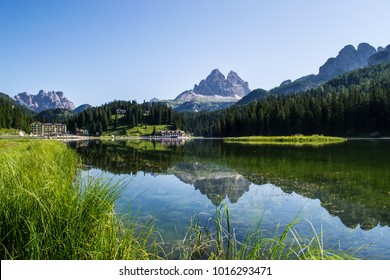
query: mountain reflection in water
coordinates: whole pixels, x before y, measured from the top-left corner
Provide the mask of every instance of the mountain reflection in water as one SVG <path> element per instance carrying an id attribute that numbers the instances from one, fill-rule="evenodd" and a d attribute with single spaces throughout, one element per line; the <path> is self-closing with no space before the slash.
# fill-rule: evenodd
<path id="1" fill-rule="evenodd" d="M 202 193 L 217 207 L 226 198 L 232 203 L 236 203 L 244 193 L 248 192 L 252 183 L 258 185 L 270 183 L 279 187 L 287 194 L 296 193 L 308 198 L 321 200 L 321 204 L 331 215 L 339 217 L 345 226 L 352 228 L 360 227 L 366 231 L 378 226 L 390 226 L 390 161 L 390 141 L 349 141 L 345 143 L 319 147 L 300 146 L 302 147 L 264 145 L 258 146 L 227 144 L 220 140 L 193 140 L 179 143 L 136 140 L 124 141 L 105 142 L 101 141 L 77 142 L 68 144 L 82 156 L 84 164 L 117 174 L 134 174 L 141 171 L 150 174 L 173 174 L 183 182 L 191 185 Z"/>
<path id="2" fill-rule="evenodd" d="M 185 162 L 177 164 L 168 171 L 168 173 L 172 173 L 183 182 L 194 186 L 196 190 L 198 190 L 209 198 L 215 206 L 219 206 L 223 200 L 227 197 L 231 203 L 236 203 L 241 196 L 246 192 L 249 191 L 250 181 L 246 179 L 241 175 L 229 168 L 210 163 L 190 162 Z"/>

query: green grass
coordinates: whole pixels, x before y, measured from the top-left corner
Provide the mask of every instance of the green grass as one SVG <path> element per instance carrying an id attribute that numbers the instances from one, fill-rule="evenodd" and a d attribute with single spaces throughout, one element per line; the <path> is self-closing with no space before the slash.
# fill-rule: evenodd
<path id="1" fill-rule="evenodd" d="M 156 133 L 157 133 L 162 130 L 169 130 L 173 128 L 169 125 L 139 125 L 130 129 L 128 126 L 120 126 L 115 130 L 113 126 L 111 127 L 110 128 L 107 132 L 103 133 L 103 136 L 107 136 L 111 137 L 113 135 L 118 136 L 139 137 L 146 136 L 150 136 L 153 132 L 154 128 L 156 129 Z"/>
<path id="2" fill-rule="evenodd" d="M 229 215 L 229 211 L 226 205 L 222 205 L 216 212 L 215 217 L 211 217 L 203 226 L 196 215 L 191 219 L 189 228 L 185 237 L 178 245 L 178 251 L 181 259 L 200 259 L 223 260 L 333 260 L 356 259 L 351 252 L 326 250 L 323 238 L 323 232 L 318 233 L 310 222 L 297 219 L 289 224 L 281 232 L 280 228 L 276 229 L 273 237 L 264 237 L 261 228 L 261 220 L 248 230 L 246 237 L 241 241 L 237 239 L 234 229 L 232 229 Z M 296 228 L 297 224 L 307 222 L 312 229 L 312 236 L 308 237 L 304 237 L 300 235 Z"/>
<path id="3" fill-rule="evenodd" d="M 11 143 L 1 142 L 2 147 L 9 147 L 0 150 L 0 252 L 1 259 L 68 259 L 147 259 L 154 258 L 151 248 L 147 250 L 147 242 L 150 232 L 137 226 L 125 227 L 123 222 L 114 210 L 114 203 L 120 193 L 120 188 L 111 182 L 98 179 L 80 179 L 78 172 L 80 164 L 79 157 L 62 143 L 50 141 L 36 141 L 13 142 Z"/>
<path id="4" fill-rule="evenodd" d="M 0 131 L 0 136 L 3 135 L 10 135 L 15 136 L 19 135 L 20 130 L 19 129 L 15 129 L 11 128 L 12 129 L 1 128 Z"/>
<path id="5" fill-rule="evenodd" d="M 0 145 L 0 256 L 2 260 L 12 259 L 57 260 L 85 259 L 89 260 L 134 259 L 140 260 L 147 259 L 259 259 L 347 259 L 353 257 L 343 252 L 332 252 L 325 249 L 322 233 L 318 233 L 313 229 L 313 236 L 308 238 L 301 237 L 295 227 L 298 221 L 294 221 L 280 233 L 276 230 L 274 238 L 263 237 L 260 227 L 261 221 L 248 231 L 245 240 L 239 242 L 230 223 L 229 209 L 224 205 L 217 210 L 215 217 L 211 217 L 203 226 L 196 215 L 191 219 L 186 236 L 173 247 L 171 253 L 167 252 L 163 244 L 158 243 L 152 224 L 141 224 L 136 220 L 137 216 L 121 217 L 115 211 L 115 203 L 121 191 L 119 182 L 100 178 L 81 177 L 79 170 L 81 164 L 78 156 L 62 143 L 49 140 L 29 140 L 9 141 L 1 140 Z"/>
<path id="6" fill-rule="evenodd" d="M 333 143 L 337 143 L 346 141 L 346 138 L 317 135 L 306 136 L 302 135 L 294 135 L 292 136 L 259 136 L 237 137 L 230 137 L 224 138 L 224 142 L 228 143 L 249 144 L 277 144 L 282 145 L 280 144 L 295 145 L 320 145 Z"/>
<path id="7" fill-rule="evenodd" d="M 152 134 L 155 127 L 156 133 L 160 132 L 158 131 L 166 130 L 170 130 L 171 128 L 171 126 L 167 125 L 141 125 L 127 130 L 126 131 L 126 135 L 129 136 L 148 136 Z"/>

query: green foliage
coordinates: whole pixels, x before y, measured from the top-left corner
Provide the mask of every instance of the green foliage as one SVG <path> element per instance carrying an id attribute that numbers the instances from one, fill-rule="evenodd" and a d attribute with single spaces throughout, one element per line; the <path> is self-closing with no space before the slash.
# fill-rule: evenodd
<path id="1" fill-rule="evenodd" d="M 155 135 L 160 131 L 164 130 L 168 130 L 172 129 L 172 126 L 166 125 L 157 125 L 149 126 L 145 125 L 142 125 L 126 130 L 126 135 L 129 136 L 146 136 Z"/>
<path id="2" fill-rule="evenodd" d="M 180 128 L 183 122 L 179 113 L 173 111 L 172 109 L 161 103 L 147 103 L 139 104 L 134 101 L 115 101 L 98 107 L 88 108 L 75 117 L 68 120 L 68 131 L 76 131 L 76 129 L 88 129 L 90 135 L 112 134 L 117 135 L 134 134 L 133 129 L 138 129 L 145 125 L 149 126 L 158 125 L 169 125 L 175 128 Z M 138 135 L 142 135 L 141 131 Z"/>
<path id="3" fill-rule="evenodd" d="M 307 221 L 312 229 L 313 235 L 309 237 L 300 236 L 297 226 L 301 221 L 297 219 L 284 227 L 279 227 L 275 232 L 273 237 L 264 237 L 261 228 L 261 220 L 248 230 L 246 237 L 243 241 L 238 241 L 234 231 L 231 227 L 228 207 L 223 205 L 217 209 L 214 217 L 210 217 L 203 226 L 196 214 L 190 221 L 190 226 L 184 239 L 178 243 L 178 248 L 179 254 L 181 259 L 200 259 L 223 260 L 332 260 L 355 259 L 350 252 L 335 252 L 326 249 L 322 236 L 322 232 L 318 233 L 311 222 Z"/>
<path id="4" fill-rule="evenodd" d="M 74 113 L 71 110 L 67 109 L 59 108 L 55 108 L 57 109 L 51 109 L 43 111 L 39 113 L 34 116 L 34 119 L 41 122 L 58 123 L 66 123 L 69 119 L 73 117 Z"/>
<path id="5" fill-rule="evenodd" d="M 79 158 L 62 143 L 46 141 L 0 142 L 0 209 L 0 253 L 1 259 L 101 259 L 146 259 L 153 258 L 153 254 L 147 252 L 146 243 L 151 230 L 142 228 L 136 232 L 138 225 L 125 226 L 121 218 L 114 211 L 115 202 L 120 192 L 116 183 L 100 179 L 81 178 L 78 174 Z"/>
<path id="6" fill-rule="evenodd" d="M 10 128 L 22 130 L 26 132 L 30 132 L 30 125 L 32 118 L 32 113 L 27 111 L 26 109 L 22 108 L 22 106 L 17 105 L 9 98 L 4 94 L 0 94 L 0 129 L 12 129 Z"/>

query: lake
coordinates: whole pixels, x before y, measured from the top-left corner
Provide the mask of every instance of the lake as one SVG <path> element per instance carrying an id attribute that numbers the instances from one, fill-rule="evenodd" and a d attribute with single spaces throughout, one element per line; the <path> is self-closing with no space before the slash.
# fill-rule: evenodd
<path id="1" fill-rule="evenodd" d="M 85 165 L 84 176 L 102 176 L 121 181 L 124 188 L 121 197 L 117 203 L 117 211 L 122 214 L 136 213 L 142 221 L 146 222 L 152 219 L 164 242 L 168 243 L 184 237 L 191 218 L 195 216 L 205 223 L 223 205 L 227 205 L 232 226 L 237 237 L 244 237 L 248 229 L 260 221 L 260 228 L 265 236 L 273 236 L 277 229 L 282 229 L 298 218 L 302 220 L 295 226 L 300 235 L 311 237 L 314 231 L 323 237 L 325 247 L 334 250 L 347 250 L 357 257 L 367 259 L 390 259 L 390 140 L 352 140 L 342 143 L 322 146 L 250 145 L 228 144 L 219 139 L 195 139 L 187 141 L 179 139 L 102 141 L 73 142 L 68 144 L 80 154 Z"/>

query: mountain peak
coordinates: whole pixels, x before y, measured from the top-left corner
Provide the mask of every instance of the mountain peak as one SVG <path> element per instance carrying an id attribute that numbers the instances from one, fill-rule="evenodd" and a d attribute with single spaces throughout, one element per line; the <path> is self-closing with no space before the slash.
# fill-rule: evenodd
<path id="1" fill-rule="evenodd" d="M 226 78 L 218 69 L 214 69 L 208 76 L 197 85 L 195 85 L 192 91 L 198 95 L 211 96 L 215 96 L 235 98 L 241 98 L 250 92 L 250 90 L 247 82 L 243 81 L 234 71 L 230 71 Z"/>
<path id="2" fill-rule="evenodd" d="M 215 76 L 222 77 L 224 78 L 225 76 L 221 73 L 219 69 L 215 68 L 217 69 L 212 70 L 210 74 L 208 75 L 211 76 Z"/>
<path id="3" fill-rule="evenodd" d="M 20 93 L 14 96 L 14 100 L 18 103 L 29 108 L 30 109 L 37 112 L 40 112 L 44 110 L 59 108 L 74 110 L 76 106 L 72 102 L 65 97 L 63 91 L 51 91 L 45 92 L 44 90 L 40 90 L 37 95 L 31 95 L 26 92 Z"/>
<path id="4" fill-rule="evenodd" d="M 347 45 L 343 48 L 340 51 L 336 57 L 329 58 L 325 64 L 320 67 L 318 74 L 313 81 L 316 82 L 326 81 L 341 74 L 363 67 L 368 66 L 368 60 L 372 55 L 376 53 L 376 49 L 367 43 L 360 43 L 356 49 L 353 45 Z"/>
<path id="5" fill-rule="evenodd" d="M 231 81 L 232 82 L 244 82 L 238 75 L 236 72 L 232 71 L 230 71 L 227 76 L 227 80 Z"/>
<path id="6" fill-rule="evenodd" d="M 226 77 L 221 73 L 219 69 L 214 69 L 207 77 L 199 82 L 199 84 L 195 84 L 192 90 L 187 90 L 178 95 L 174 100 L 176 102 L 175 106 L 175 110 L 180 111 L 198 111 L 202 110 L 210 111 L 228 107 L 232 105 L 250 92 L 248 82 L 242 80 L 236 72 L 230 71 Z"/>
<path id="7" fill-rule="evenodd" d="M 361 53 L 363 53 L 368 52 L 366 53 L 371 53 L 371 55 L 376 52 L 376 49 L 374 47 L 367 43 L 360 43 L 357 48 L 357 51 Z"/>

